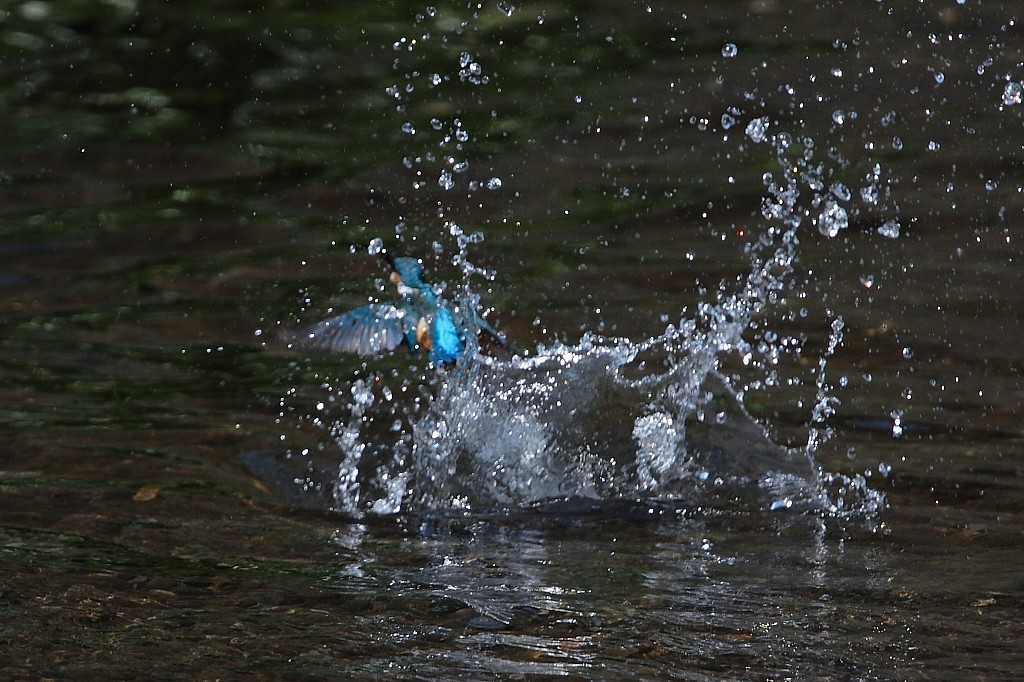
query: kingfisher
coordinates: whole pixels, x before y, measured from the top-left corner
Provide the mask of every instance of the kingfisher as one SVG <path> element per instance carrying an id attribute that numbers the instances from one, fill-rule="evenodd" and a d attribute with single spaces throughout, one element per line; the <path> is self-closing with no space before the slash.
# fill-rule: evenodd
<path id="1" fill-rule="evenodd" d="M 301 333 L 298 339 L 303 343 L 339 352 L 368 356 L 384 354 L 404 344 L 413 355 L 421 348 L 428 352 L 430 361 L 438 366 L 451 366 L 466 354 L 468 328 L 467 319 L 439 296 L 432 285 L 423 280 L 424 269 L 420 261 L 411 257 L 392 257 L 385 249 L 381 254 L 391 267 L 390 279 L 397 287 L 399 298 L 398 302 L 370 304 L 320 322 Z M 518 349 L 472 310 L 472 325 L 483 335 L 487 335 L 499 345 L 518 353 Z"/>

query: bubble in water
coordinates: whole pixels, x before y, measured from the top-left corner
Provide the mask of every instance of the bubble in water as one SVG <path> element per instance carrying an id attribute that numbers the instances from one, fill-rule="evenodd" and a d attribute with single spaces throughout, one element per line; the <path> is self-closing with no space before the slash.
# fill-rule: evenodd
<path id="1" fill-rule="evenodd" d="M 735 118 L 729 113 L 724 113 L 721 118 L 721 124 L 723 129 L 726 130 L 730 129 L 737 122 Z"/>
<path id="2" fill-rule="evenodd" d="M 723 57 L 728 58 L 735 57 L 738 53 L 738 48 L 735 44 L 730 42 L 725 44 L 722 48 L 722 53 Z"/>
<path id="3" fill-rule="evenodd" d="M 438 184 L 443 190 L 450 191 L 455 187 L 455 182 L 451 171 L 445 169 L 440 172 L 438 179 Z"/>
<path id="4" fill-rule="evenodd" d="M 929 151 L 937 151 L 942 146 L 936 141 L 933 140 L 928 143 L 927 147 Z"/>
<path id="5" fill-rule="evenodd" d="M 832 120 L 836 125 L 841 126 L 845 124 L 846 120 L 846 113 L 842 110 L 835 110 L 832 114 Z"/>
<path id="6" fill-rule="evenodd" d="M 896 219 L 891 219 L 882 224 L 877 230 L 878 233 L 883 236 L 891 239 L 895 239 L 899 237 L 901 228 L 900 224 Z"/>
<path id="7" fill-rule="evenodd" d="M 937 84 L 942 84 L 944 81 L 944 74 L 941 72 L 936 72 L 934 76 L 934 78 Z"/>
<path id="8" fill-rule="evenodd" d="M 837 236 L 839 232 L 847 228 L 849 223 L 847 211 L 833 199 L 828 199 L 825 203 L 825 207 L 820 214 L 818 218 L 818 228 L 820 233 L 830 238 Z"/>
<path id="9" fill-rule="evenodd" d="M 496 176 L 491 178 L 487 181 L 485 185 L 488 190 L 495 190 L 500 189 L 502 185 L 502 180 Z"/>
<path id="10" fill-rule="evenodd" d="M 373 256 L 377 256 L 381 254 L 384 250 L 384 244 L 383 239 L 379 238 L 373 238 L 369 244 L 367 249 L 368 255 Z"/>
<path id="11" fill-rule="evenodd" d="M 767 132 L 769 128 L 769 121 L 768 117 L 759 117 L 750 121 L 746 127 L 745 132 L 749 139 L 756 143 L 763 143 L 767 138 Z"/>
<path id="12" fill-rule="evenodd" d="M 1024 100 L 1024 86 L 1018 82 L 1008 82 L 1004 89 L 1003 96 L 1003 104 L 1006 106 L 1013 106 L 1021 104 L 1022 100 Z"/>

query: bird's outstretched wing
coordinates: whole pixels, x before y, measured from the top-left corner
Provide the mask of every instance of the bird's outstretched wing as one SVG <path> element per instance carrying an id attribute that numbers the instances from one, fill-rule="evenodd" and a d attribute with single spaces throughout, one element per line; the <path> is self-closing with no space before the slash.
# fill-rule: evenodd
<path id="1" fill-rule="evenodd" d="M 337 352 L 352 353 L 362 355 L 378 355 L 393 350 L 405 341 L 405 335 L 403 329 L 403 311 L 390 304 L 371 304 L 348 312 L 336 317 L 321 322 L 300 333 L 297 340 L 302 344 L 325 348 Z"/>

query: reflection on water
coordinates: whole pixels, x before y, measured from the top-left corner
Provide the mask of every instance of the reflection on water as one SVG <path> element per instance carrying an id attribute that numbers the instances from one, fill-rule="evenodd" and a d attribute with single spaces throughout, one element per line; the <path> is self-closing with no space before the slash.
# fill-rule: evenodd
<path id="1" fill-rule="evenodd" d="M 512 3 L 298 7 L 286 2 L 242 12 L 181 1 L 172 5 L 14 2 L 0 19 L 0 293 L 0 538 L 3 677 L 221 677 L 685 679 L 1013 677 L 1020 668 L 1021 399 L 1020 192 L 1018 18 L 999 4 L 895 2 L 881 4 L 815 3 L 803 9 L 769 3 L 525 6 Z M 299 328 L 326 311 L 361 306 L 382 272 L 361 250 L 383 235 L 449 281 L 449 300 L 492 306 L 503 330 L 532 351 L 526 359 L 484 358 L 444 374 L 402 355 L 364 359 L 299 353 L 252 336 L 252 329 Z M 848 509 L 870 510 L 885 495 L 884 533 Z"/>

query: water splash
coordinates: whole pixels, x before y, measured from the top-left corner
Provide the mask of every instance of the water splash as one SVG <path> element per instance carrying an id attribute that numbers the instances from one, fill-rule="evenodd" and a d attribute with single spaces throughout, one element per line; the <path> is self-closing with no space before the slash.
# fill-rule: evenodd
<path id="1" fill-rule="evenodd" d="M 830 239 L 844 233 L 859 215 L 854 196 L 871 208 L 885 200 L 881 166 L 874 165 L 858 194 L 833 173 L 845 163 L 830 150 L 828 163 L 817 159 L 814 140 L 779 131 L 770 116 L 751 117 L 742 129 L 748 141 L 772 147 L 779 170 L 765 173 L 762 212 L 766 226 L 750 246 L 751 271 L 736 287 L 720 286 L 716 296 L 653 337 L 638 341 L 587 334 L 576 343 L 541 346 L 526 357 L 488 357 L 471 343 L 467 359 L 454 369 L 427 369 L 420 373 L 371 370 L 356 382 L 327 386 L 339 411 L 324 420 L 331 444 L 342 453 L 332 494 L 334 507 L 349 514 L 507 509 L 557 500 L 635 501 L 710 512 L 800 510 L 834 518 L 874 518 L 885 506 L 884 496 L 868 488 L 866 478 L 823 472 L 814 455 L 833 434 L 827 423 L 838 404 L 828 380 L 827 362 L 842 342 L 843 319 L 833 319 L 829 344 L 814 370 L 815 396 L 805 445 L 789 448 L 776 444 L 743 405 L 750 392 L 773 384 L 784 341 L 764 338 L 754 347 L 751 342 L 753 324 L 784 299 L 794 273 L 804 224 Z M 462 282 L 440 293 L 463 310 L 481 310 L 474 282 L 496 276 L 472 264 L 469 252 L 484 237 L 466 233 L 451 217 L 444 199 L 463 183 L 469 191 L 501 189 L 501 177 L 461 180 L 469 167 L 466 151 L 473 137 L 458 117 L 416 116 L 412 95 L 441 87 L 493 88 L 496 76 L 476 54 L 462 50 L 447 73 L 410 69 L 410 79 L 426 78 L 426 88 L 389 88 L 407 135 L 427 145 L 404 159 L 405 168 L 414 172 L 413 190 L 427 190 L 426 178 L 434 178 L 443 195 L 436 213 L 453 245 L 451 263 L 462 271 Z M 734 360 L 764 377 L 743 383 L 722 370 L 727 361 Z M 721 120 L 723 130 L 742 125 L 743 111 L 731 107 Z M 429 37 L 395 43 L 395 50 L 409 56 Z M 885 237 L 899 237 L 899 223 L 892 219 L 878 229 Z M 856 119 L 856 112 L 837 111 L 832 122 L 841 127 Z M 731 42 L 722 48 L 723 58 L 735 58 L 738 49 Z M 434 241 L 438 257 L 450 250 Z"/>
<path id="2" fill-rule="evenodd" d="M 541 346 L 529 357 L 496 358 L 473 351 L 457 368 L 426 375 L 428 387 L 407 378 L 399 390 L 415 399 L 397 402 L 387 380 L 357 381 L 341 401 L 349 412 L 334 423 L 330 434 L 344 455 L 333 492 L 336 508 L 353 514 L 513 508 L 564 499 L 632 500 L 703 511 L 796 509 L 838 518 L 873 517 L 885 506 L 884 497 L 868 488 L 865 479 L 823 472 L 813 455 L 833 433 L 824 425 L 838 404 L 827 381 L 827 361 L 842 342 L 843 319 L 834 319 L 828 348 L 817 365 L 815 402 L 806 446 L 791 449 L 778 445 L 744 407 L 742 394 L 721 370 L 725 357 L 750 358 L 753 349 L 746 337 L 753 322 L 777 301 L 794 269 L 801 218 L 799 184 L 807 179 L 797 166 L 786 163 L 781 178 L 768 181 L 765 215 L 787 220 L 761 237 L 751 252 L 752 269 L 737 292 L 721 287 L 717 296 L 654 337 L 639 341 L 586 334 L 578 343 Z M 483 239 L 450 221 L 445 226 L 459 248 L 454 260 L 465 276 L 453 296 L 458 306 L 479 309 L 473 278 L 494 276 L 469 262 L 469 248 Z"/>

